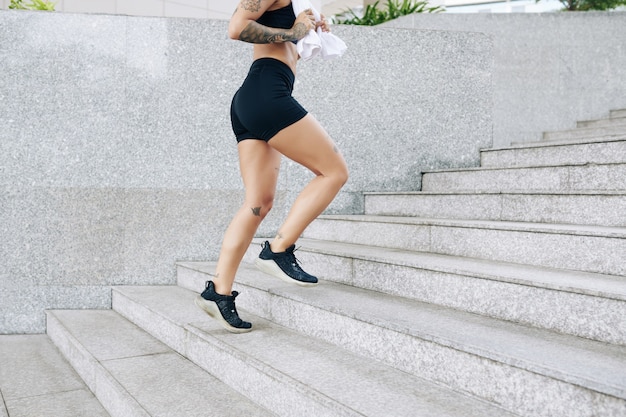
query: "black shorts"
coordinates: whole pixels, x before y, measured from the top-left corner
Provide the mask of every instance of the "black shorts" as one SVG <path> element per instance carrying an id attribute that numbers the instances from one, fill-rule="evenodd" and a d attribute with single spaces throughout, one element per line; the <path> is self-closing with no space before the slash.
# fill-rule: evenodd
<path id="1" fill-rule="evenodd" d="M 231 120 L 232 128 L 238 142 L 247 139 L 260 139 L 267 142 L 281 130 L 306 116 L 307 112 L 292 96 L 293 86 L 295 79 L 293 72 L 284 62 L 271 58 L 261 58 L 254 61 L 244 82 L 234 96 L 231 105 Z"/>

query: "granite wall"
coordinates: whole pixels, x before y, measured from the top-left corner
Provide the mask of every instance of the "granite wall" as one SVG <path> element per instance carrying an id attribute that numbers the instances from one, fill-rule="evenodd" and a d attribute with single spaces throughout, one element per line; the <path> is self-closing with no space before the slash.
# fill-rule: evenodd
<path id="1" fill-rule="evenodd" d="M 576 121 L 607 117 L 610 109 L 626 108 L 626 12 L 559 12 L 554 13 L 460 14 L 410 15 L 385 24 L 386 27 L 407 28 L 422 30 L 463 30 L 480 32 L 492 36 L 494 44 L 493 100 L 493 146 L 506 146 L 513 142 L 523 142 L 541 140 L 542 132 L 574 128 Z"/>
<path id="2" fill-rule="evenodd" d="M 12 11 L 1 11 L 0 16 L 0 238 L 0 333 L 44 332 L 44 308 L 108 308 L 111 284 L 173 284 L 176 260 L 216 260 L 223 231 L 242 198 L 235 142 L 229 123 L 229 101 L 246 74 L 251 58 L 251 46 L 227 39 L 225 21 Z M 334 61 L 300 62 L 294 95 L 323 123 L 344 154 L 351 170 L 351 178 L 328 212 L 333 213 L 361 213 L 363 190 L 418 190 L 421 169 L 477 165 L 479 149 L 491 145 L 491 91 L 492 41 L 485 34 L 348 27 L 336 27 L 335 31 L 350 47 L 344 58 Z M 313 176 L 301 167 L 284 160 L 274 209 L 258 233 L 272 237 L 296 194 Z"/>
<path id="3" fill-rule="evenodd" d="M 216 19 L 229 19 L 238 4 L 238 0 L 129 0 L 53 0 L 55 12 L 76 13 L 113 14 L 137 16 L 176 17 L 209 18 Z M 11 0 L 0 0 L 0 8 L 7 10 L 11 2 Z M 24 4 L 30 4 L 30 1 L 25 1 Z"/>

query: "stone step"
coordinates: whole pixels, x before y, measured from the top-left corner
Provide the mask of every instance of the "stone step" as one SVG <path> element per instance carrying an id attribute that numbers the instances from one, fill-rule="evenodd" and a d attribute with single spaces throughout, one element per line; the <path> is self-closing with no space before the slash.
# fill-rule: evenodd
<path id="1" fill-rule="evenodd" d="M 381 361 L 400 370 L 495 403 L 522 416 L 549 416 L 566 415 L 574 417 L 598 414 L 617 416 L 626 411 L 626 354 L 623 346 L 612 345 L 510 323 L 418 301 L 326 281 L 315 287 L 307 288 L 287 284 L 244 265 L 239 269 L 237 287 L 241 292 L 239 306 L 273 322 L 326 341 L 364 356 Z M 195 289 L 212 275 L 196 276 Z"/>
<path id="2" fill-rule="evenodd" d="M 465 220 L 385 216 L 349 215 L 324 215 L 316 219 L 303 234 L 304 238 L 449 255 L 555 268 L 625 276 L 626 272 L 624 257 L 626 250 L 626 228 L 612 227 L 473 220 Z"/>
<path id="3" fill-rule="evenodd" d="M 626 117 L 626 109 L 617 109 L 615 110 L 611 110 L 610 113 L 610 118 L 622 118 Z"/>
<path id="4" fill-rule="evenodd" d="M 307 239 L 299 239 L 297 256 L 305 269 L 322 279 L 427 302 L 500 319 L 552 330 L 609 343 L 626 345 L 626 280 L 619 276 L 568 271 L 468 258 Z M 213 264 L 196 263 L 178 263 L 178 284 L 191 289 L 201 290 L 182 279 L 212 271 Z M 244 257 L 245 262 L 252 264 L 260 251 L 261 240 L 255 240 Z"/>
<path id="5" fill-rule="evenodd" d="M 504 148 L 485 149 L 481 151 L 481 168 L 501 168 L 524 167 L 570 165 L 591 164 L 626 163 L 626 134 L 625 136 L 608 140 L 600 140 L 596 139 L 572 143 L 568 142 L 548 143 L 544 141 L 531 143 Z"/>
<path id="6" fill-rule="evenodd" d="M 565 192 L 594 190 L 611 191 L 626 191 L 626 163 L 618 164 L 596 164 L 580 165 L 509 168 L 476 168 L 454 169 L 425 172 L 422 177 L 422 191 L 450 192 L 455 191 L 490 191 L 494 192 L 523 191 L 552 191 Z"/>
<path id="7" fill-rule="evenodd" d="M 622 227 L 626 226 L 626 192 L 586 192 L 582 191 L 573 193 L 535 192 L 456 192 L 447 193 L 425 192 L 372 192 L 364 194 L 364 215 L 409 216 L 432 218 L 479 220 L 496 220 L 518 222 L 559 223 L 572 224 L 614 226 Z"/>
<path id="8" fill-rule="evenodd" d="M 195 293 L 180 287 L 169 286 L 165 287 L 118 287 L 114 289 L 113 299 L 115 309 L 201 367 L 268 409 L 281 416 L 457 416 L 510 416 L 500 408 L 452 391 L 390 366 L 350 352 L 333 344 L 277 325 L 245 311 L 238 299 L 238 309 L 241 316 L 253 322 L 253 331 L 245 334 L 231 334 L 224 330 L 193 304 Z"/>
<path id="9" fill-rule="evenodd" d="M 520 141 L 514 141 L 508 146 L 501 149 L 533 147 L 547 147 L 559 145 L 592 143 L 597 142 L 609 142 L 622 140 L 626 140 L 626 133 L 624 134 L 601 136 L 586 138 L 573 139 L 553 140 L 548 141 L 544 140 L 518 142 Z"/>
<path id="10" fill-rule="evenodd" d="M 626 116 L 622 117 L 611 117 L 606 119 L 602 119 L 581 121 L 577 122 L 576 126 L 577 128 L 600 127 L 619 125 L 623 125 L 626 131 Z"/>
<path id="11" fill-rule="evenodd" d="M 585 138 L 590 138 L 615 135 L 621 135 L 626 134 L 626 125 L 618 124 L 611 124 L 607 126 L 593 127 L 585 127 L 567 130 L 548 132 L 543 132 L 543 140 L 549 141 L 554 140 L 577 140 Z"/>
<path id="12" fill-rule="evenodd" d="M 109 417 L 109 415 L 54 345 L 46 335 L 0 335 L 0 417 L 12 417 Z"/>
<path id="13" fill-rule="evenodd" d="M 256 405 L 133 324 L 112 310 L 60 310 L 47 312 L 48 334 L 92 391 L 113 417 L 158 416 L 175 416 L 179 417 L 212 415 L 229 417 L 248 416 L 268 416 L 268 411 Z M 81 416 L 92 416 L 87 413 Z"/>

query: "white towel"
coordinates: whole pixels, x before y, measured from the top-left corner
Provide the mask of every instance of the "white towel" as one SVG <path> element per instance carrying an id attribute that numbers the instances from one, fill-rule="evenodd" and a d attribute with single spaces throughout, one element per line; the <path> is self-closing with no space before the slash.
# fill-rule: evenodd
<path id="1" fill-rule="evenodd" d="M 318 55 L 325 59 L 330 59 L 342 56 L 347 48 L 346 44 L 339 38 L 331 33 L 323 31 L 321 27 L 316 30 L 310 30 L 308 34 L 297 42 L 297 51 L 301 58 L 306 61 Z M 303 11 L 307 9 L 312 9 L 316 21 L 321 21 L 321 16 L 318 11 L 314 8 L 309 0 L 292 0 L 292 6 L 296 16 Z"/>

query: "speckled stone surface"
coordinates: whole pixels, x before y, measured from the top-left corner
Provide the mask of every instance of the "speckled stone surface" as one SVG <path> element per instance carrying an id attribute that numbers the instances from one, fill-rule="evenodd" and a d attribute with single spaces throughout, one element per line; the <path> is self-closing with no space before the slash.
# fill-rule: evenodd
<path id="1" fill-rule="evenodd" d="M 249 46 L 226 39 L 226 22 L 198 20 L 1 12 L 5 36 L 3 54 L 10 76 L 3 79 L 2 90 L 6 111 L 2 117 L 7 126 L 2 132 L 8 157 L 2 184 L 24 185 L 139 188 L 143 187 L 221 189 L 239 188 L 236 154 L 228 120 L 229 101 L 246 73 L 251 56 Z M 300 64 L 295 94 L 327 127 L 348 159 L 377 156 L 379 169 L 396 168 L 381 178 L 360 174 L 365 168 L 355 160 L 350 190 L 408 182 L 415 167 L 476 163 L 476 148 L 490 144 L 490 95 L 491 43 L 487 36 L 471 33 L 414 31 L 348 27 L 337 27 L 336 31 L 351 47 L 344 58 L 332 62 L 316 61 Z M 304 175 L 295 167 L 287 170 L 285 185 Z M 386 48 L 392 39 L 394 48 Z"/>
<path id="2" fill-rule="evenodd" d="M 109 415 L 102 407 L 89 390 L 81 390 L 45 395 L 34 398 L 23 398 L 14 400 L 9 402 L 8 406 L 10 410 L 10 417 L 23 417 L 44 416 L 67 417 L 82 417 L 86 416 L 101 417 L 109 417 Z"/>
<path id="3" fill-rule="evenodd" d="M 512 222 L 495 222 L 474 220 L 430 219 L 403 217 L 393 218 L 382 216 L 327 216 L 316 221 L 306 230 L 304 237 L 314 239 L 436 253 L 572 270 L 619 275 L 626 275 L 623 255 L 626 251 L 626 240 L 623 228 L 570 225 L 556 225 Z"/>
<path id="4" fill-rule="evenodd" d="M 209 413 L 228 417 L 245 415 L 259 417 L 267 415 L 265 410 L 257 406 L 225 385 L 113 311 L 54 311 L 48 313 L 50 337 L 86 381 L 98 399 L 113 417 L 130 417 L 205 416 Z"/>
<path id="5" fill-rule="evenodd" d="M 489 168 L 466 171 L 441 171 L 424 174 L 422 182 L 424 191 L 461 191 L 476 190 L 480 191 L 537 190 L 571 191 L 592 190 L 618 190 L 622 191 L 626 190 L 626 163 L 619 164 L 577 165 L 567 166 L 499 169 L 495 168 Z"/>
<path id="6" fill-rule="evenodd" d="M 494 145 L 503 146 L 516 142 L 539 140 L 544 131 L 574 128 L 576 121 L 606 117 L 611 109 L 626 108 L 626 52 L 620 39 L 626 38 L 626 15 L 622 13 L 598 12 L 580 13 L 470 13 L 415 14 L 397 19 L 383 25 L 424 30 L 470 30 L 492 35 L 494 42 L 494 73 L 493 77 L 494 99 L 493 105 Z"/>
<path id="7" fill-rule="evenodd" d="M 509 321 L 615 344 L 626 345 L 626 284 L 622 277 L 602 274 L 588 273 L 487 260 L 428 253 L 423 253 L 304 239 L 299 239 L 298 257 L 306 269 L 321 279 L 458 309 Z M 178 264 L 178 285 L 197 291 L 202 287 L 202 275 L 214 273 L 215 263 L 193 263 Z M 257 303 L 256 307 L 265 318 L 271 313 L 271 303 Z M 251 265 L 258 251 L 249 250 L 244 262 Z"/>
<path id="8" fill-rule="evenodd" d="M 543 136 L 543 140 L 548 141 L 571 140 L 582 140 L 606 136 L 610 136 L 623 135 L 625 132 L 625 127 L 621 125 L 608 125 L 610 126 L 586 127 L 580 127 L 576 129 L 556 131 L 554 132 L 544 132 Z"/>
<path id="9" fill-rule="evenodd" d="M 407 372 L 486 399 L 518 414 L 551 417 L 557 415 L 588 417 L 595 415 L 620 416 L 626 409 L 623 363 L 626 359 L 623 347 L 601 343 L 517 325 L 410 300 L 323 281 L 315 288 L 304 288 L 286 284 L 250 268 L 241 272 L 239 282 L 242 287 L 239 305 L 255 314 L 268 314 L 267 318 L 273 322 L 343 347 L 360 355 L 373 358 Z"/>
<path id="10" fill-rule="evenodd" d="M 28 333 L 38 329 L 45 329 L 46 323 L 44 309 L 83 309 L 88 308 L 107 309 L 111 307 L 111 292 L 109 288 L 96 285 L 92 286 L 76 285 L 58 286 L 60 285 L 30 284 L 27 279 L 23 284 L 16 280 L 9 282 L 10 286 L 4 287 L 0 285 L 0 324 L 6 333 L 7 329 L 13 333 Z"/>
<path id="11" fill-rule="evenodd" d="M 0 57 L 4 75 L 0 80 L 0 215 L 4 220 L 0 226 L 0 288 L 10 285 L 18 289 L 50 285 L 73 286 L 172 283 L 175 260 L 215 259 L 224 229 L 242 198 L 235 144 L 229 121 L 229 101 L 246 74 L 251 58 L 251 46 L 227 39 L 225 21 L 97 15 L 0 11 Z M 294 95 L 324 125 L 346 157 L 351 171 L 351 179 L 329 209 L 329 213 L 357 213 L 363 210 L 362 190 L 418 190 L 421 170 L 478 164 L 478 149 L 491 145 L 491 93 L 492 43 L 488 36 L 478 33 L 338 27 L 334 30 L 350 47 L 345 56 L 337 61 L 300 63 Z M 296 194 L 312 175 L 292 162 L 284 160 L 274 209 L 258 232 L 264 235 L 275 233 Z M 40 309 L 21 316 L 19 304 L 6 292 L 0 301 L 8 317 L 0 327 L 0 332 L 43 332 L 43 314 Z M 86 300 L 93 308 L 103 305 Z"/>
<path id="12" fill-rule="evenodd" d="M 40 335 L 0 335 L 0 356 L 2 363 L 0 370 L 0 390 L 8 411 L 4 411 L 4 404 L 0 405 L 0 416 L 21 417 L 46 416 L 65 417 L 109 417 L 107 413 L 80 378 L 47 337 Z"/>
<path id="13" fill-rule="evenodd" d="M 179 287 L 153 287 L 149 288 L 127 287 L 116 288 L 127 300 L 120 314 L 132 314 L 139 325 L 152 324 L 157 328 L 175 326 L 183 330 L 186 347 L 184 354 L 204 369 L 280 416 L 378 416 L 382 415 L 426 417 L 431 416 L 453 417 L 508 416 L 502 409 L 451 391 L 390 367 L 349 352 L 332 344 L 294 332 L 255 316 L 251 316 L 255 330 L 245 334 L 231 334 L 227 332 L 188 301 L 194 294 Z M 241 315 L 251 315 L 242 310 Z"/>
<path id="14" fill-rule="evenodd" d="M 0 417 L 8 417 L 8 411 L 6 410 L 6 406 L 1 390 L 0 391 Z"/>
<path id="15" fill-rule="evenodd" d="M 411 216 L 430 218 L 439 218 L 512 221 L 547 223 L 560 223 L 586 225 L 617 226 L 622 227 L 626 226 L 626 192 L 598 192 L 563 194 L 528 192 L 523 193 L 489 192 L 470 192 L 454 194 L 442 193 L 421 193 L 374 194 L 366 195 L 365 202 L 365 214 L 372 215 Z"/>
<path id="16" fill-rule="evenodd" d="M 595 164 L 626 162 L 626 138 L 622 140 L 581 143 L 559 144 L 559 146 L 549 146 L 549 142 L 542 146 L 538 143 L 534 146 L 503 149 L 482 150 L 481 155 L 481 167 L 509 167 L 534 166 L 597 163 Z M 623 131 L 626 135 L 626 126 Z"/>
<path id="17" fill-rule="evenodd" d="M 380 248 L 364 249 L 360 246 L 301 239 L 298 255 L 308 271 L 314 271 L 319 278 L 349 285 L 454 308 L 514 322 L 616 344 L 626 344 L 626 322 L 623 315 L 626 310 L 626 285 L 619 276 L 576 272 L 509 263 L 427 253 L 419 253 Z"/>

